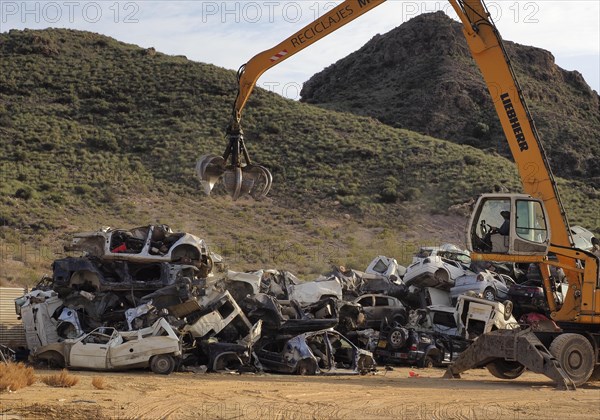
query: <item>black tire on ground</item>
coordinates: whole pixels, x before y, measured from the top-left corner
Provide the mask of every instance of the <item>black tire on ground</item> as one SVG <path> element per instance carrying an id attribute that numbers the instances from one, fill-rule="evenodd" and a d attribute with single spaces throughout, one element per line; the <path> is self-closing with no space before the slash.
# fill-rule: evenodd
<path id="1" fill-rule="evenodd" d="M 169 355 L 158 355 L 151 358 L 150 367 L 153 372 L 157 374 L 167 375 L 173 372 L 175 365 L 175 361 L 173 357 Z"/>
<path id="2" fill-rule="evenodd" d="M 511 361 L 507 361 L 502 359 L 498 359 L 493 362 L 489 363 L 486 367 L 491 374 L 495 377 L 501 379 L 509 379 L 507 380 L 515 379 L 522 375 L 525 370 L 524 366 L 517 362 Z"/>
<path id="3" fill-rule="evenodd" d="M 61 368 L 61 369 L 66 367 L 66 365 L 64 357 L 59 353 L 55 351 L 52 351 L 45 354 L 40 359 L 45 360 L 50 368 Z"/>
<path id="4" fill-rule="evenodd" d="M 550 352 L 559 362 L 564 371 L 568 374 L 571 379 L 576 386 L 582 385 L 589 379 L 593 372 L 595 364 L 593 347 L 586 337 L 582 335 L 573 333 L 566 333 L 560 335 L 554 339 L 549 348 Z"/>
<path id="5" fill-rule="evenodd" d="M 420 363 L 420 367 L 425 368 L 432 368 L 435 366 L 435 362 L 433 358 L 432 357 L 427 355 L 423 359 Z"/>
<path id="6" fill-rule="evenodd" d="M 357 365 L 357 371 L 362 375 L 364 375 L 373 370 L 374 370 L 375 366 L 375 361 L 369 356 L 365 355 L 361 355 L 358 360 Z"/>
<path id="7" fill-rule="evenodd" d="M 405 331 L 401 328 L 396 328 L 391 329 L 388 335 L 388 341 L 390 345 L 393 349 L 397 349 L 402 347 L 406 342 L 407 337 Z"/>
<path id="8" fill-rule="evenodd" d="M 243 367 L 243 363 L 238 355 L 229 353 L 219 355 L 213 363 L 213 371 L 217 372 L 221 372 L 229 370 L 237 370 Z"/>
<path id="9" fill-rule="evenodd" d="M 493 289 L 489 288 L 488 288 L 486 289 L 485 289 L 482 295 L 483 295 L 483 298 L 489 301 L 495 301 L 496 297 L 495 291 Z"/>
<path id="10" fill-rule="evenodd" d="M 311 376 L 316 374 L 317 370 L 317 364 L 312 360 L 308 359 L 304 359 L 299 362 L 298 362 L 295 373 L 298 375 L 303 375 L 301 376 L 309 375 Z"/>

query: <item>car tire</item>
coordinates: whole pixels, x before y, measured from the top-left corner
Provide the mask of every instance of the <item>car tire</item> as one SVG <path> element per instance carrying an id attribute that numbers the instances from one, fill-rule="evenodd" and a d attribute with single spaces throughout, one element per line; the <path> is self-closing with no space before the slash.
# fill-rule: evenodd
<path id="1" fill-rule="evenodd" d="M 419 363 L 420 367 L 425 368 L 431 368 L 435 367 L 435 360 L 430 356 L 428 355 L 423 358 L 423 360 Z"/>
<path id="2" fill-rule="evenodd" d="M 238 355 L 231 353 L 219 354 L 213 363 L 212 371 L 217 372 L 221 372 L 229 370 L 239 370 L 243 365 L 242 361 Z"/>
<path id="3" fill-rule="evenodd" d="M 317 370 L 317 364 L 312 360 L 308 359 L 304 359 L 300 361 L 299 361 L 296 367 L 296 371 L 294 372 L 298 375 L 305 376 L 312 376 L 316 374 Z"/>
<path id="4" fill-rule="evenodd" d="M 498 359 L 485 366 L 494 377 L 501 379 L 505 379 L 510 380 L 518 378 L 525 371 L 525 367 L 521 364 L 517 362 L 511 361 L 507 361 L 503 359 Z"/>
<path id="5" fill-rule="evenodd" d="M 172 373 L 175 367 L 175 362 L 174 358 L 170 355 L 157 355 L 151 358 L 150 367 L 153 372 L 157 374 L 166 375 Z"/>
<path id="6" fill-rule="evenodd" d="M 593 347 L 585 336 L 573 333 L 566 333 L 558 336 L 552 342 L 549 349 L 551 354 L 559 361 L 561 367 L 568 375 L 576 386 L 584 384 L 590 377 L 594 371 L 595 361 Z"/>
<path id="7" fill-rule="evenodd" d="M 395 317 L 394 315 L 393 322 L 395 323 L 399 326 L 404 326 L 406 323 L 406 318 L 402 315 L 396 315 Z"/>
<path id="8" fill-rule="evenodd" d="M 374 359 L 369 356 L 363 354 L 363 355 L 359 356 L 359 358 L 357 362 L 357 371 L 362 375 L 364 375 L 368 373 L 374 369 L 376 365 Z"/>
<path id="9" fill-rule="evenodd" d="M 393 349 L 397 349 L 402 347 L 406 343 L 407 337 L 406 331 L 404 329 L 395 327 L 391 329 L 388 335 L 388 341 L 390 345 Z"/>
<path id="10" fill-rule="evenodd" d="M 46 354 L 41 359 L 46 361 L 48 365 L 49 368 L 61 368 L 61 369 L 66 367 L 65 358 L 61 354 L 56 351 L 51 351 Z"/>
<path id="11" fill-rule="evenodd" d="M 488 289 L 485 289 L 482 295 L 483 297 L 483 299 L 490 301 L 495 301 L 496 299 L 496 295 L 494 290 L 490 288 L 486 288 Z"/>

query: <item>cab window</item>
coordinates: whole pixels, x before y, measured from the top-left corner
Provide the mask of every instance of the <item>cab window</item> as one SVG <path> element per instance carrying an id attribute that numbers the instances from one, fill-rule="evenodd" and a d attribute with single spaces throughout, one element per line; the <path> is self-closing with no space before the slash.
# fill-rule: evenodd
<path id="1" fill-rule="evenodd" d="M 548 237 L 547 227 L 541 204 L 539 202 L 533 201 L 518 200 L 516 203 L 517 218 L 516 216 L 516 232 L 519 237 L 532 242 L 541 243 L 545 242 Z"/>

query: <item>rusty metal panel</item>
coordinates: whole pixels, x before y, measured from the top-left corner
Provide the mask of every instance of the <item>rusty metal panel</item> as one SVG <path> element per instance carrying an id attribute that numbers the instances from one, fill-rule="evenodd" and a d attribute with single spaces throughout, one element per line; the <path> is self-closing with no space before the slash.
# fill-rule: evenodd
<path id="1" fill-rule="evenodd" d="M 18 319 L 15 310 L 15 299 L 22 296 L 26 293 L 26 289 L 22 288 L 18 288 L 0 287 L 0 344 L 6 345 L 12 348 L 26 345 L 25 335 L 25 331 L 21 320 Z"/>

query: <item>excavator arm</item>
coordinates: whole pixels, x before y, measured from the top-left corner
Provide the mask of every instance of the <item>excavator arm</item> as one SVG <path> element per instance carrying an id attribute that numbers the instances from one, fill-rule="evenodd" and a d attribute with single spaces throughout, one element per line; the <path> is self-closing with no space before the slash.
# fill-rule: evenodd
<path id="1" fill-rule="evenodd" d="M 229 133 L 241 130 L 240 123 L 242 111 L 255 86 L 258 79 L 264 72 L 337 30 L 386 1 L 387 0 L 349 0 L 342 3 L 271 49 L 259 53 L 242 66 L 238 72 L 238 78 L 239 90 L 233 106 L 233 112 L 230 124 L 228 128 Z"/>
<path id="2" fill-rule="evenodd" d="M 228 144 L 222 156 L 210 154 L 201 157 L 196 166 L 196 172 L 207 195 L 222 177 L 226 189 L 235 201 L 246 193 L 257 199 L 263 199 L 270 189 L 272 177 L 268 169 L 252 163 L 245 145 L 241 123 L 241 116 L 243 109 L 259 78 L 264 72 L 381 4 L 386 0 L 346 0 L 322 16 L 272 48 L 259 53 L 238 69 L 238 90 L 227 131 Z"/>

